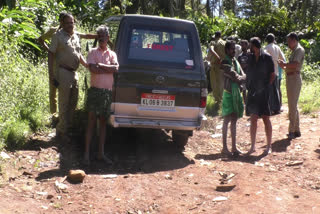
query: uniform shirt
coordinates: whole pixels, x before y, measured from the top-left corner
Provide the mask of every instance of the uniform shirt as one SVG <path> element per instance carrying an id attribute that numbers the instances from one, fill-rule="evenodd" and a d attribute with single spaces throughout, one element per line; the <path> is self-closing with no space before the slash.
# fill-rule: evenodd
<path id="1" fill-rule="evenodd" d="M 88 55 L 87 59 L 87 63 L 90 64 L 94 64 L 101 63 L 109 65 L 114 64 L 118 64 L 116 53 L 108 49 L 104 51 L 103 51 L 100 47 L 91 49 Z M 91 87 L 102 88 L 112 90 L 113 82 L 113 73 L 100 73 L 102 74 L 91 73 L 91 81 L 90 83 Z"/>
<path id="2" fill-rule="evenodd" d="M 225 51 L 225 41 L 221 39 L 220 39 L 214 43 L 214 50 L 219 56 L 222 61 L 225 57 L 226 56 Z"/>
<path id="3" fill-rule="evenodd" d="M 285 57 L 279 46 L 273 43 L 268 44 L 265 48 L 265 51 L 269 53 L 272 57 L 274 65 L 274 70 L 277 76 L 279 75 L 278 64 L 278 60 L 280 59 L 284 61 L 285 61 Z"/>
<path id="4" fill-rule="evenodd" d="M 70 35 L 65 31 L 63 29 L 59 29 L 54 35 L 53 33 L 51 44 L 49 50 L 51 52 L 55 54 L 56 54 L 56 64 L 64 67 L 68 67 L 74 70 L 76 70 L 79 66 L 81 53 L 80 50 L 80 40 L 77 34 L 75 32 L 71 35 Z"/>
<path id="5" fill-rule="evenodd" d="M 51 39 L 54 34 L 60 29 L 62 28 L 54 27 L 49 27 L 51 28 L 39 37 L 40 38 L 45 41 L 46 40 L 47 40 Z M 75 35 L 76 33 L 81 39 L 83 35 L 86 35 L 79 32 L 75 31 Z"/>
<path id="6" fill-rule="evenodd" d="M 299 63 L 299 66 L 297 68 L 293 69 L 286 68 L 286 71 L 289 72 L 301 71 L 301 69 L 303 64 L 305 52 L 304 48 L 298 43 L 296 47 L 292 52 L 289 58 L 289 63 L 293 62 L 295 61 Z"/>
<path id="7" fill-rule="evenodd" d="M 53 35 L 57 32 L 59 28 L 57 27 L 52 27 L 38 38 L 42 39 L 44 41 L 51 39 Z M 56 59 L 54 56 L 53 61 L 53 70 L 55 78 L 56 78 L 57 74 L 56 73 Z"/>
<path id="8" fill-rule="evenodd" d="M 58 27 L 51 27 L 49 30 L 42 35 L 41 34 L 40 38 L 45 41 L 46 40 L 48 40 L 52 38 L 53 34 L 57 32 L 58 31 Z"/>

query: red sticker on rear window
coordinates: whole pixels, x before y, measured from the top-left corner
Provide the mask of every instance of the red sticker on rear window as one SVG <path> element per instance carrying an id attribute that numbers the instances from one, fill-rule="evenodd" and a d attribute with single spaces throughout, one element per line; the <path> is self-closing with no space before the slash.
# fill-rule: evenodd
<path id="1" fill-rule="evenodd" d="M 150 45 L 152 44 L 147 44 L 148 48 L 150 48 L 154 50 L 159 50 L 168 51 L 172 51 L 173 47 L 172 45 L 166 45 L 158 44 L 154 44 Z"/>

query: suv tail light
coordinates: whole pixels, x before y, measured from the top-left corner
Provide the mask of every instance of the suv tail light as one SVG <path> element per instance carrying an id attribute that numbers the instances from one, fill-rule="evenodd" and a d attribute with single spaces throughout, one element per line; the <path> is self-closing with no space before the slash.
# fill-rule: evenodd
<path id="1" fill-rule="evenodd" d="M 206 106 L 208 92 L 207 88 L 202 88 L 201 91 L 200 106 L 200 108 L 205 108 Z"/>

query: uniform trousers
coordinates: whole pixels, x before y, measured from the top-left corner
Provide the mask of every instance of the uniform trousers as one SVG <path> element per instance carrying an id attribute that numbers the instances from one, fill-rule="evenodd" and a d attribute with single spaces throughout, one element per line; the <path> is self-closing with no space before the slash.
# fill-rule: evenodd
<path id="1" fill-rule="evenodd" d="M 60 67 L 57 70 L 59 78 L 59 84 L 58 89 L 59 97 L 58 95 L 59 107 L 59 122 L 57 125 L 56 129 L 59 134 L 67 134 L 68 129 L 72 126 L 72 121 L 77 104 L 78 100 L 79 89 L 78 88 L 78 76 L 76 72 L 73 72 Z"/>
<path id="2" fill-rule="evenodd" d="M 288 102 L 289 118 L 289 127 L 288 131 L 291 132 L 300 132 L 299 122 L 299 118 L 298 103 L 300 93 L 302 84 L 301 75 L 298 73 L 290 75 L 286 75 L 286 85 Z"/>

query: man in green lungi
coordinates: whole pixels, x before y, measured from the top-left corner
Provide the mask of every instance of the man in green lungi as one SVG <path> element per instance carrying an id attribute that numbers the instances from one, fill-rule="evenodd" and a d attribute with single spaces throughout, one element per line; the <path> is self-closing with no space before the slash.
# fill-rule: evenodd
<path id="1" fill-rule="evenodd" d="M 246 76 L 243 71 L 239 63 L 235 57 L 235 41 L 227 41 L 225 45 L 225 51 L 226 55 L 224 59 L 221 64 L 221 72 L 223 72 L 224 80 L 224 88 L 222 102 L 222 116 L 224 117 L 223 128 L 223 140 L 222 138 L 223 146 L 222 153 L 233 156 L 237 157 L 240 153 L 236 147 L 236 127 L 237 119 L 242 117 L 244 109 L 243 100 L 240 92 L 242 87 L 245 83 Z M 231 120 L 231 127 L 232 149 L 230 153 L 227 147 L 227 135 L 228 125 Z"/>

